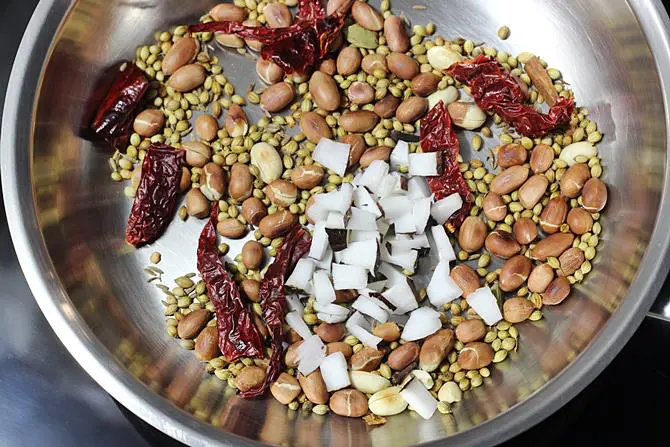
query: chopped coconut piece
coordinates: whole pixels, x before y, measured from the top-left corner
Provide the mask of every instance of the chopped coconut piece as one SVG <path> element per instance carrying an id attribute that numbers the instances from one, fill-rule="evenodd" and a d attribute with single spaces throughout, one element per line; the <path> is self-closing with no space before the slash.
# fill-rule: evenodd
<path id="1" fill-rule="evenodd" d="M 422 339 L 438 331 L 442 326 L 439 313 L 430 307 L 420 307 L 412 312 L 405 326 L 401 335 L 401 340 L 413 341 Z"/>
<path id="2" fill-rule="evenodd" d="M 307 375 L 316 370 L 325 358 L 326 347 L 317 335 L 312 335 L 302 341 L 304 342 L 298 347 L 296 351 L 298 362 L 298 369 L 303 375 Z"/>
<path id="3" fill-rule="evenodd" d="M 484 321 L 489 326 L 494 325 L 503 318 L 499 307 L 496 298 L 490 288 L 485 286 L 471 293 L 466 299 L 467 302 Z"/>
<path id="4" fill-rule="evenodd" d="M 315 262 L 308 258 L 303 258 L 298 260 L 293 271 L 287 280 L 285 285 L 288 287 L 305 291 L 309 287 L 309 283 L 313 275 L 315 268 Z"/>
<path id="5" fill-rule="evenodd" d="M 347 320 L 347 315 L 334 315 L 325 313 L 317 312 L 316 314 L 318 319 L 323 322 L 332 324 L 339 323 L 343 322 Z"/>
<path id="6" fill-rule="evenodd" d="M 415 295 L 406 278 L 405 277 L 404 281 L 400 281 L 382 293 L 382 296 L 392 303 L 396 307 L 395 314 L 403 314 L 409 311 L 416 309 L 418 306 Z"/>
<path id="7" fill-rule="evenodd" d="M 378 219 L 377 222 L 377 230 L 379 234 L 383 237 L 385 237 L 389 230 L 391 225 L 386 219 Z"/>
<path id="8" fill-rule="evenodd" d="M 368 187 L 372 192 L 376 192 L 377 188 L 381 181 L 383 177 L 387 175 L 389 171 L 389 165 L 385 161 L 381 160 L 375 160 L 363 171 L 363 175 L 359 179 L 358 185 Z"/>
<path id="9" fill-rule="evenodd" d="M 322 205 L 316 202 L 307 210 L 307 215 L 309 219 L 313 222 L 318 222 L 326 220 L 330 211 L 326 209 L 324 205 Z"/>
<path id="10" fill-rule="evenodd" d="M 369 297 L 364 295 L 360 295 L 357 299 L 352 305 L 352 307 L 360 312 L 373 318 L 379 322 L 382 323 L 386 322 L 388 318 L 388 314 Z"/>
<path id="11" fill-rule="evenodd" d="M 304 307 L 300 299 L 297 295 L 289 294 L 286 297 L 287 303 L 290 310 L 298 312 L 298 314 L 302 316 L 304 313 Z"/>
<path id="12" fill-rule="evenodd" d="M 383 244 L 380 247 L 380 256 L 381 260 L 401 267 L 411 273 L 415 272 L 416 263 L 418 258 L 418 250 L 411 250 L 404 252 L 395 253 L 391 255 Z"/>
<path id="13" fill-rule="evenodd" d="M 409 155 L 409 176 L 436 176 L 438 173 L 438 165 L 437 152 L 428 152 L 426 153 L 414 153 Z"/>
<path id="14" fill-rule="evenodd" d="M 371 240 L 377 240 L 381 238 L 381 236 L 377 230 L 366 231 L 360 230 L 352 230 L 348 232 L 348 242 L 349 244 L 357 242 L 361 242 Z"/>
<path id="15" fill-rule="evenodd" d="M 397 169 L 402 166 L 407 167 L 410 162 L 409 145 L 406 141 L 398 140 L 395 147 L 390 155 L 390 163 L 392 168 Z"/>
<path id="16" fill-rule="evenodd" d="M 349 310 L 345 307 L 336 304 L 315 302 L 314 305 L 314 309 L 318 312 L 324 313 L 332 315 L 340 315 L 349 316 Z"/>
<path id="17" fill-rule="evenodd" d="M 351 384 L 348 372 L 347 362 L 342 352 L 337 351 L 327 356 L 322 362 L 320 366 L 322 377 L 328 391 L 330 392 L 345 388 Z"/>
<path id="18" fill-rule="evenodd" d="M 456 255 L 449 239 L 443 226 L 442 225 L 438 225 L 431 228 L 431 232 L 437 253 L 440 261 L 449 261 L 456 260 Z"/>
<path id="19" fill-rule="evenodd" d="M 366 329 L 369 325 L 361 313 L 355 312 L 347 321 L 345 325 L 349 332 L 356 337 L 365 345 L 376 349 L 378 344 L 383 340 L 379 337 L 375 336 Z"/>
<path id="20" fill-rule="evenodd" d="M 377 188 L 376 193 L 377 198 L 383 198 L 397 194 L 401 194 L 405 193 L 402 187 L 402 178 L 399 173 L 393 172 L 383 177 Z"/>
<path id="21" fill-rule="evenodd" d="M 320 207 L 328 210 L 329 211 L 335 211 L 344 214 L 346 214 L 353 200 L 353 186 L 349 183 L 343 183 L 340 188 L 324 194 L 315 195 L 315 201 Z"/>
<path id="22" fill-rule="evenodd" d="M 430 246 L 427 236 L 424 234 L 420 234 L 410 238 L 408 237 L 404 238 L 400 238 L 398 234 L 394 239 L 389 239 L 386 241 L 391 247 L 390 253 L 392 254 L 402 252 L 406 252 L 413 249 L 418 249 L 431 247 Z"/>
<path id="23" fill-rule="evenodd" d="M 377 281 L 370 283 L 368 283 L 367 288 L 368 289 L 375 292 L 380 292 L 385 288 L 387 281 L 385 280 L 379 280 L 381 281 Z"/>
<path id="24" fill-rule="evenodd" d="M 381 262 L 379 268 L 376 270 L 380 273 L 387 279 L 386 286 L 391 287 L 399 282 L 406 280 L 406 276 L 400 271 L 387 262 Z"/>
<path id="25" fill-rule="evenodd" d="M 314 294 L 317 301 L 323 303 L 330 303 L 334 302 L 336 298 L 334 290 L 329 276 L 327 272 L 323 270 L 319 270 L 314 273 L 312 281 L 313 281 Z"/>
<path id="26" fill-rule="evenodd" d="M 425 419 L 430 419 L 437 408 L 438 401 L 433 397 L 420 380 L 415 378 L 410 381 L 400 393 L 400 394 L 416 413 Z"/>
<path id="27" fill-rule="evenodd" d="M 409 213 L 411 214 L 412 207 L 412 203 L 409 198 L 403 195 L 397 195 L 384 198 L 380 200 L 380 205 L 383 209 L 385 218 L 390 220 L 394 220 L 400 218 Z"/>
<path id="28" fill-rule="evenodd" d="M 347 248 L 339 252 L 340 258 L 338 262 L 345 264 L 360 266 L 366 268 L 372 273 L 375 269 L 377 258 L 378 247 L 376 239 L 368 239 L 363 241 L 349 242 Z"/>
<path id="29" fill-rule="evenodd" d="M 422 198 L 430 197 L 432 193 L 430 188 L 425 178 L 423 177 L 411 177 L 408 181 L 408 195 L 412 200 L 416 200 Z"/>
<path id="30" fill-rule="evenodd" d="M 367 211 L 364 211 L 355 207 L 351 207 L 351 215 L 347 224 L 347 229 L 350 230 L 373 231 L 377 230 L 376 216 L 372 213 Z"/>
<path id="31" fill-rule="evenodd" d="M 431 207 L 431 216 L 435 219 L 438 224 L 442 225 L 456 212 L 461 208 L 463 204 L 461 196 L 457 193 L 453 193 L 445 198 L 438 201 Z"/>
<path id="32" fill-rule="evenodd" d="M 373 197 L 365 187 L 359 185 L 354 191 L 353 200 L 356 207 L 364 211 L 374 214 L 377 218 L 382 216 L 382 213 Z"/>
<path id="33" fill-rule="evenodd" d="M 293 311 L 286 314 L 285 318 L 288 325 L 299 335 L 304 339 L 309 338 L 312 334 L 308 326 L 305 322 L 300 314 L 296 311 Z"/>
<path id="34" fill-rule="evenodd" d="M 329 212 L 326 222 L 326 228 L 331 229 L 345 229 L 344 214 L 337 212 Z"/>
<path id="35" fill-rule="evenodd" d="M 430 301 L 434 306 L 439 307 L 450 302 L 464 294 L 462 290 L 453 280 L 450 276 L 449 261 L 441 260 L 435 268 L 429 284 L 426 290 Z"/>
<path id="36" fill-rule="evenodd" d="M 323 259 L 329 246 L 328 240 L 328 236 L 326 232 L 326 221 L 321 221 L 316 223 L 314 229 L 310 249 L 308 256 L 316 260 L 320 260 Z"/>
<path id="37" fill-rule="evenodd" d="M 351 145 L 347 144 L 336 142 L 326 138 L 321 138 L 321 139 L 312 153 L 312 158 L 317 162 L 341 176 L 345 176 L 348 163 Z"/>
<path id="38" fill-rule="evenodd" d="M 432 196 L 428 197 L 414 200 L 412 212 L 413 220 L 414 227 L 417 234 L 423 234 L 424 232 L 430 216 L 431 207 L 432 203 Z"/>
<path id="39" fill-rule="evenodd" d="M 333 256 L 333 252 L 330 246 L 328 244 L 325 255 L 319 260 L 315 260 L 316 268 L 323 270 L 330 273 Z"/>
<path id="40" fill-rule="evenodd" d="M 367 287 L 368 272 L 366 268 L 357 265 L 333 264 L 332 267 L 332 273 L 335 290 L 358 289 Z"/>

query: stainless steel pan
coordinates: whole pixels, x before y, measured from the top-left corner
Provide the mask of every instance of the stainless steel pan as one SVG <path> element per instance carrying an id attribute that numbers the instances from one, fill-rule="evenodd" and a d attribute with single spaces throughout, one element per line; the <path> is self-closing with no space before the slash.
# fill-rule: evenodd
<path id="1" fill-rule="evenodd" d="M 541 55 L 571 82 L 579 102 L 589 108 L 607 139 L 600 147 L 610 194 L 603 238 L 592 275 L 571 299 L 546 313 L 545 321 L 521 326 L 521 346 L 517 357 L 495 369 L 491 383 L 470 393 L 451 415 L 437 415 L 427 422 L 406 414 L 391 418 L 386 425 L 369 431 L 360 420 L 293 414 L 273 400 L 242 401 L 205 373 L 193 356 L 165 334 L 159 294 L 145 282 L 141 272 L 152 249 L 131 250 L 123 243 L 123 230 L 129 206 L 119 186 L 108 180 L 107 155 L 77 137 L 83 105 L 99 72 L 114 61 L 133 56 L 135 46 L 150 39 L 154 30 L 193 19 L 215 2 L 170 0 L 42 0 L 24 36 L 9 85 L 2 129 L 2 180 L 14 245 L 33 293 L 57 335 L 82 366 L 115 398 L 153 426 L 190 445 L 260 442 L 302 445 L 404 445 L 445 440 L 464 445 L 484 445 L 503 441 L 545 417 L 574 396 L 608 364 L 638 326 L 667 273 L 668 223 L 668 82 L 670 78 L 669 20 L 658 0 L 530 0 L 518 1 L 394 0 L 393 5 L 418 23 L 436 21 L 443 35 L 460 35 L 489 42 L 509 52 L 530 51 Z M 194 241 L 201 223 L 174 224 L 157 245 L 165 260 L 167 277 L 194 270 Z M 235 55 L 225 55 L 226 72 L 238 83 L 249 82 L 252 64 Z M 512 37 L 503 43 L 495 39 L 496 29 L 503 24 L 512 27 Z M 424 12 L 411 8 L 415 3 L 429 6 Z"/>

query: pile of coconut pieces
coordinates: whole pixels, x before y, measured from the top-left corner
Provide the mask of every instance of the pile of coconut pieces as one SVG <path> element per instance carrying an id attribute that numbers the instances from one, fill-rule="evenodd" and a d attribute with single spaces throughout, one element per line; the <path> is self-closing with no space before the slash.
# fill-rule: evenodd
<path id="1" fill-rule="evenodd" d="M 410 153 L 407 142 L 399 141 L 390 156 L 390 164 L 378 159 L 356 175 L 352 183 L 344 183 L 336 190 L 315 196 L 315 204 L 308 209 L 308 218 L 314 223 L 312 244 L 309 253 L 299 261 L 287 282 L 289 311 L 285 320 L 304 340 L 298 350 L 298 369 L 304 376 L 319 368 L 329 392 L 351 386 L 346 358 L 339 352 L 326 356 L 326 347 L 303 320 L 304 307 L 301 300 L 311 296 L 315 297 L 314 309 L 320 321 L 331 323 L 345 322 L 348 333 L 375 350 L 382 339 L 370 333 L 373 325 L 393 321 L 402 327 L 401 339 L 405 341 L 423 340 L 443 327 L 438 310 L 464 293 L 450 277 L 450 262 L 456 260 L 455 252 L 443 225 L 462 205 L 462 199 L 457 192 L 436 202 L 425 177 L 439 175 L 438 153 Z M 346 174 L 350 146 L 323 138 L 313 152 L 313 160 L 342 176 Z M 467 296 L 467 302 L 489 326 L 501 320 L 502 315 L 495 296 L 488 287 L 483 287 Z M 417 378 L 403 389 L 403 396 L 415 411 L 425 418 L 430 418 L 437 406 L 437 402 Z M 430 254 L 435 261 L 425 266 L 425 276 L 431 277 L 426 289 L 428 299 L 419 304 L 413 278 L 418 272 L 419 258 Z M 356 290 L 359 296 L 349 307 L 336 304 L 336 290 Z"/>

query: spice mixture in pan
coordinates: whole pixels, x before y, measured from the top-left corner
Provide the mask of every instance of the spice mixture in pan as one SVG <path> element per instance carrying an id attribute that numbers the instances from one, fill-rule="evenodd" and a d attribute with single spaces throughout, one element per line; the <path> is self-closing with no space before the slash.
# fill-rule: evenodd
<path id="1" fill-rule="evenodd" d="M 290 409 L 362 418 L 372 426 L 410 408 L 424 418 L 450 412 L 468 390 L 487 384 L 498 363 L 515 356 L 521 340 L 516 325 L 542 319 L 542 307 L 559 305 L 591 271 L 602 229 L 599 218 L 608 198 L 596 145 L 603 138 L 585 108 L 578 107 L 560 72 L 530 52 L 513 55 L 472 39 L 439 36 L 434 24 L 413 24 L 386 0 L 377 7 L 360 0 L 329 0 L 324 8 L 318 0 L 237 0 L 216 5 L 196 23 L 156 33 L 154 44 L 138 47 L 134 61 L 124 62 L 104 93 L 86 135 L 117 149 L 110 161 L 113 181 L 128 181 L 124 193 L 133 200 L 125 240 L 137 247 L 154 242 L 174 219 L 202 219 L 202 233 L 193 235 L 198 271 L 176 278 L 174 289 L 162 284 L 161 253 L 150 254 L 149 279 L 163 291 L 168 334 L 193 351 L 205 369 L 247 398 L 270 395 Z M 224 60 L 210 54 L 219 46 L 254 58 L 258 81 L 242 93 L 227 79 Z M 459 138 L 467 129 L 473 154 L 486 149 L 486 161 L 462 157 Z M 242 239 L 253 233 L 240 252 L 231 254 L 226 239 Z M 247 110 L 262 109 L 264 118 L 251 123 Z M 505 25 L 497 31 L 503 41 L 511 36 Z"/>

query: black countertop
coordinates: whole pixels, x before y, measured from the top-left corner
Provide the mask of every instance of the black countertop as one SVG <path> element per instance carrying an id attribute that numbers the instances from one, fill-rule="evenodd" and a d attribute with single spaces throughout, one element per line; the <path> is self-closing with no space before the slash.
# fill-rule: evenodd
<path id="1" fill-rule="evenodd" d="M 76 363 L 52 331 L 32 297 L 19 266 L 9 235 L 3 208 L 0 218 L 0 277 L 3 281 L 0 294 L 3 310 L 0 316 L 0 440 L 0 446 L 34 445 L 65 446 L 132 446 L 167 445 L 168 440 L 120 408 Z M 596 381 L 566 406 L 545 421 L 512 441 L 508 445 L 597 445 L 646 440 L 645 445 L 667 445 L 667 417 L 670 399 L 670 322 L 649 316 L 623 351 Z M 2 0 L 0 7 L 0 99 L 4 96 L 13 59 L 24 29 L 37 0 Z M 670 287 L 668 282 L 653 309 L 656 313 L 670 315 L 670 308 L 667 304 Z"/>

